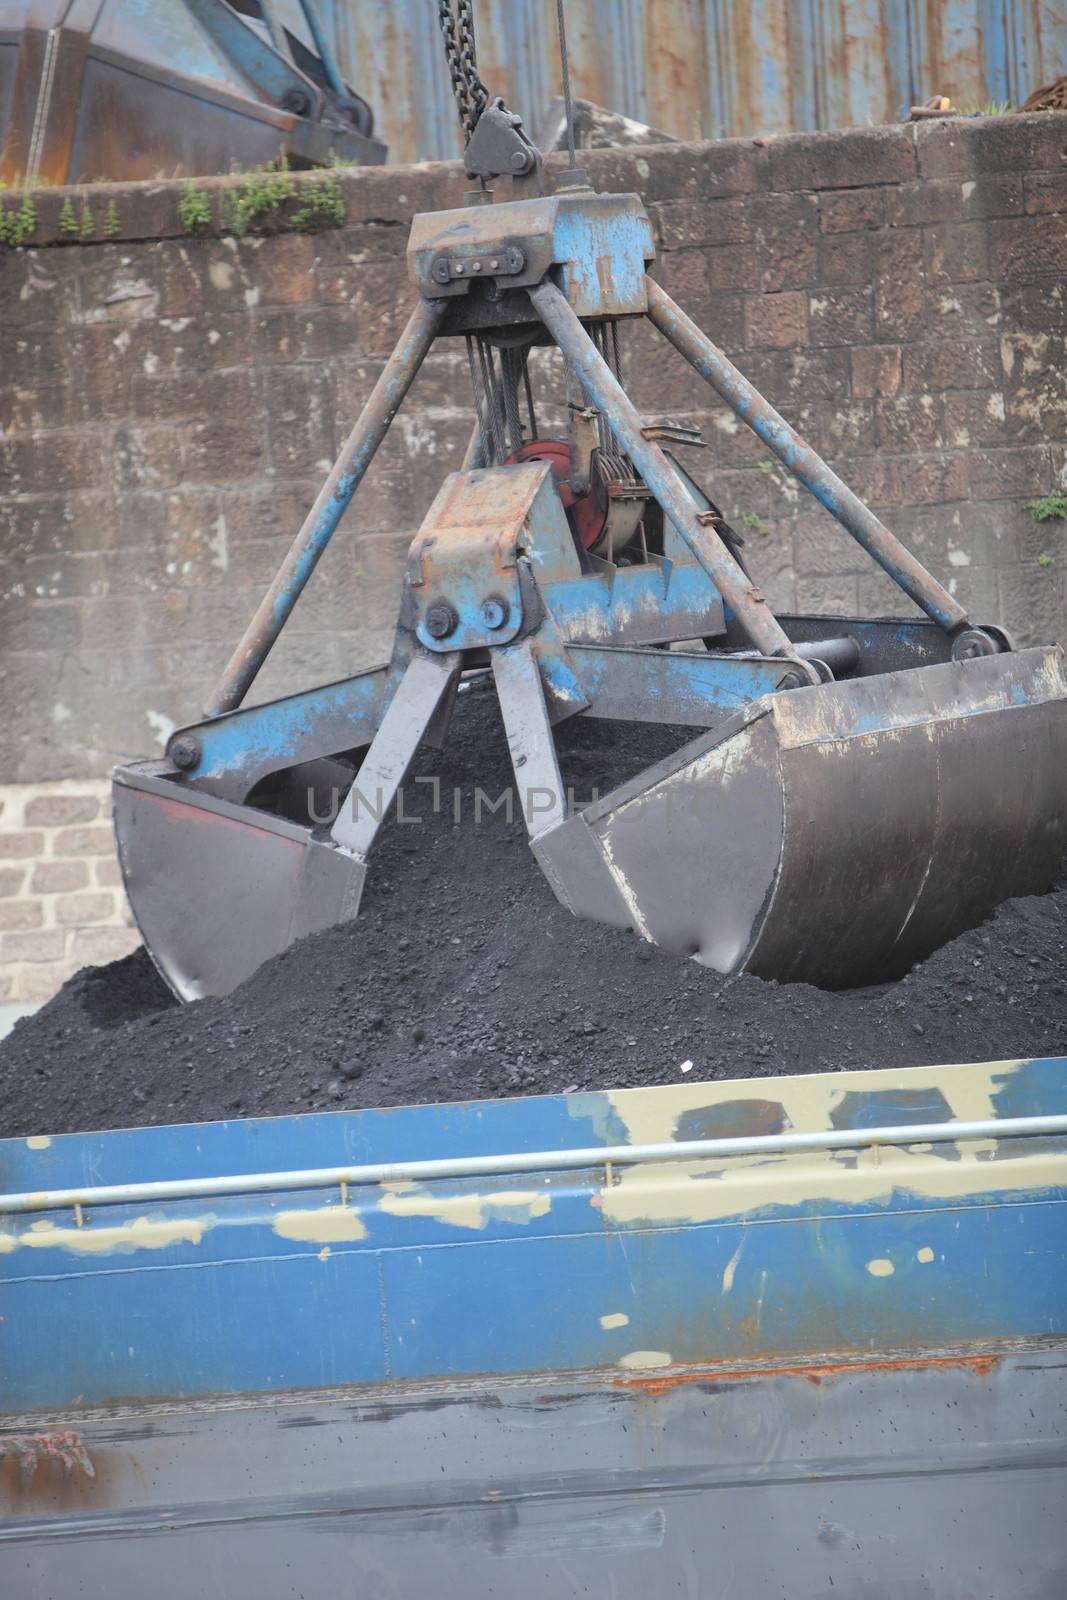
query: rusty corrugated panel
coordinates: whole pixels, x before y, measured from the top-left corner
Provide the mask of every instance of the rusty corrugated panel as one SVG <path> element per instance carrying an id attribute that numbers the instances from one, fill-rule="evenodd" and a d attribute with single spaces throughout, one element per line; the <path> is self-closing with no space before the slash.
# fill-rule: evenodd
<path id="1" fill-rule="evenodd" d="M 1067 70 L 1067 4 L 1044 0 L 568 0 L 567 10 L 574 93 L 683 138 L 759 135 L 898 120 L 910 106 L 940 91 L 965 111 L 1001 102 L 1020 104 L 1034 88 Z M 436 22 L 436 0 L 321 0 L 346 77 L 370 100 L 394 161 L 453 158 L 460 153 L 459 131 L 451 101 Z M 554 0 L 475 0 L 480 66 L 488 86 L 518 108 L 535 131 L 559 85 Z"/>

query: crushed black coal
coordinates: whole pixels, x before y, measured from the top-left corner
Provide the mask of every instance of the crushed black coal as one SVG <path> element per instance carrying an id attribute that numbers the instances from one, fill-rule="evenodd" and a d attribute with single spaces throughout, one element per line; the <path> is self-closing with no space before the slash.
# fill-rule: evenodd
<path id="1" fill-rule="evenodd" d="M 511 780 L 506 745 L 492 692 L 476 686 L 461 698 L 446 751 L 421 751 L 415 775 L 437 775 L 441 787 L 408 785 L 407 814 L 420 822 L 386 827 L 376 847 L 359 919 L 307 939 L 272 960 L 230 996 L 183 1006 L 174 1001 L 143 950 L 108 967 L 84 970 L 0 1045 L 0 1133 L 8 1136 L 353 1107 L 391 1105 L 791 1073 L 1059 1054 L 1067 1042 L 1067 881 L 1045 895 L 1005 902 L 984 925 L 964 933 L 895 983 L 835 993 L 714 972 L 649 946 L 634 935 L 573 918 L 556 900 L 532 856 L 521 819 L 484 806 L 474 826 L 474 790 L 497 797 Z M 577 719 L 558 730 L 563 769 L 579 800 L 618 782 L 680 744 L 683 732 Z"/>

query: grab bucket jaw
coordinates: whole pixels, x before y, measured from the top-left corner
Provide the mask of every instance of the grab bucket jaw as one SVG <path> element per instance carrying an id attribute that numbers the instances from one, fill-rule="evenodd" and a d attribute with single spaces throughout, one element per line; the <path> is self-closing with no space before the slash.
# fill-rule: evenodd
<path id="1" fill-rule="evenodd" d="M 539 838 L 533 847 L 559 898 L 574 913 L 633 928 L 648 940 L 720 970 L 837 988 L 898 977 L 946 940 L 981 921 L 1002 899 L 1046 890 L 1067 847 L 1067 687 L 1062 650 L 1048 647 L 762 696 L 737 715 Z"/>
<path id="2" fill-rule="evenodd" d="M 113 809 L 120 864 L 127 895 L 145 945 L 160 973 L 181 1000 L 226 994 L 297 939 L 356 916 L 367 871 L 365 861 L 295 823 L 248 806 L 223 801 L 160 775 L 171 770 L 165 763 L 145 761 L 116 769 L 113 782 Z"/>

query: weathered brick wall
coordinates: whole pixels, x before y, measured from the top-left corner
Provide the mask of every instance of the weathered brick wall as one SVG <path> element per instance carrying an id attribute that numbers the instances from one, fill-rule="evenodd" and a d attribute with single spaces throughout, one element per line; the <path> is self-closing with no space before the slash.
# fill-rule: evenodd
<path id="1" fill-rule="evenodd" d="M 139 943 L 121 888 L 110 828 L 109 784 L 104 780 L 67 780 L 49 784 L 0 785 L 0 1002 L 32 1002 L 47 999 L 66 978 L 83 966 L 109 961 L 129 952 Z"/>
<path id="2" fill-rule="evenodd" d="M 162 184 L 86 192 L 97 235 L 71 244 L 60 228 L 61 192 L 38 195 L 38 247 L 0 254 L 0 677 L 6 713 L 0 733 L 0 778 L 12 783 L 101 777 L 119 756 L 157 751 L 173 724 L 194 718 L 369 390 L 412 301 L 402 259 L 411 213 L 458 202 L 464 183 L 456 166 L 364 170 L 340 175 L 349 219 L 338 230 L 188 238 L 178 218 L 179 187 Z M 1047 114 L 590 154 L 595 183 L 644 193 L 657 231 L 660 280 L 981 620 L 1004 620 L 1023 639 L 1065 635 L 1065 523 L 1034 524 L 1025 503 L 1067 482 L 1067 115 Z M 469 430 L 465 352 L 448 344 L 434 353 L 256 690 L 265 696 L 345 673 L 381 657 L 390 631 L 403 551 L 443 473 L 457 463 Z M 747 539 L 753 567 L 778 608 L 887 612 L 908 603 L 646 327 L 627 338 L 633 395 L 647 413 L 700 423 L 709 444 L 692 466 Z M 109 201 L 121 234 L 103 236 Z"/>

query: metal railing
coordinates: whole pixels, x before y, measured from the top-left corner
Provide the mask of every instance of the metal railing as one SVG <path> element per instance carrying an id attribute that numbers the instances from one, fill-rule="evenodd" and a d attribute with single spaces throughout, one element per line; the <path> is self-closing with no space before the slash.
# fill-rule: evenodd
<path id="1" fill-rule="evenodd" d="M 552 1150 L 277 1171 L 0 1194 L 0 1215 L 113 1205 L 138 1205 L 156 1202 L 317 1189 L 360 1187 L 394 1183 L 612 1168 L 651 1163 L 697 1162 L 754 1155 L 787 1155 L 807 1151 L 848 1150 L 1067 1135 L 1067 1114 L 1012 1118 L 897 1125 L 865 1129 L 849 1129 Z"/>

